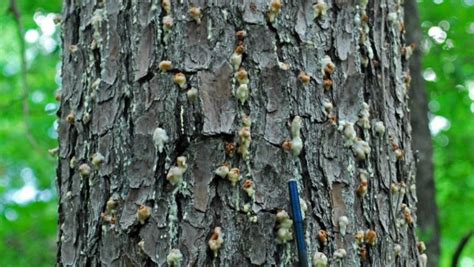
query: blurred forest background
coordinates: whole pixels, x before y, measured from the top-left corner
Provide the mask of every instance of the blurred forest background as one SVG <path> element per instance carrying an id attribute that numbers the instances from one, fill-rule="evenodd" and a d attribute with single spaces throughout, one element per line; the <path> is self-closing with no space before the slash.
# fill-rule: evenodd
<path id="1" fill-rule="evenodd" d="M 20 33 L 15 17 L 8 10 L 9 0 L 0 0 L 0 222 L 0 266 L 54 266 L 56 253 L 57 201 L 55 179 L 56 159 L 48 154 L 49 149 L 57 147 L 56 114 L 58 103 L 55 99 L 55 92 L 61 87 L 60 68 L 60 28 L 54 24 L 55 15 L 61 12 L 61 0 L 17 0 L 24 30 Z M 474 0 L 419 0 L 419 8 L 424 38 L 419 47 L 423 52 L 423 75 L 429 95 L 430 129 L 433 136 L 437 202 L 439 210 L 442 237 L 440 266 L 448 266 L 458 242 L 474 226 Z M 461 266 L 474 266 L 474 240 L 462 252 Z M 24 90 L 24 78 L 22 74 L 22 59 L 26 63 L 27 75 L 27 91 Z"/>

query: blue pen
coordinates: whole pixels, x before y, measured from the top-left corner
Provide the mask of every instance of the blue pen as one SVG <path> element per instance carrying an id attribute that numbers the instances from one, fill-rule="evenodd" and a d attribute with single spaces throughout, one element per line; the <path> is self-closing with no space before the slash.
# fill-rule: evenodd
<path id="1" fill-rule="evenodd" d="M 299 260 L 299 267 L 308 267 L 307 257 L 307 253 L 304 235 L 304 228 L 299 197 L 297 180 L 291 179 L 288 183 L 292 214 L 293 215 L 294 227 L 297 245 Z"/>

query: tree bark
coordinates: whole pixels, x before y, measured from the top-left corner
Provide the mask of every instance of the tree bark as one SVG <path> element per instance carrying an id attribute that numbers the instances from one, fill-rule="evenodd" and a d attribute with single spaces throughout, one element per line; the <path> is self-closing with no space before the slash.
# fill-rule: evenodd
<path id="1" fill-rule="evenodd" d="M 369 3 L 339 0 L 327 2 L 328 12 L 320 0 L 316 15 L 311 1 L 273 1 L 197 1 L 192 4 L 173 0 L 169 9 L 165 1 L 65 1 L 63 15 L 63 73 L 59 126 L 60 146 L 58 171 L 59 217 L 58 266 L 153 266 L 157 265 L 210 266 L 295 266 L 297 250 L 282 210 L 290 211 L 287 183 L 292 177 L 299 182 L 301 199 L 307 206 L 305 219 L 306 243 L 310 257 L 321 251 L 332 266 L 423 266 L 423 258 L 418 251 L 415 233 L 416 189 L 406 79 L 411 48 L 404 46 L 402 5 L 396 1 L 374 0 Z M 239 66 L 247 70 L 248 80 L 239 70 Z M 166 61 L 171 61 L 172 67 L 164 72 Z M 247 85 L 250 96 L 246 98 L 243 85 Z M 231 166 L 229 175 L 222 166 Z"/>
<path id="2" fill-rule="evenodd" d="M 428 266 L 438 266 L 438 260 L 440 253 L 440 228 L 439 224 L 435 193 L 435 183 L 433 167 L 433 154 L 432 139 L 428 124 L 428 98 L 422 75 L 422 53 L 421 49 L 415 49 L 412 60 L 409 65 L 411 76 L 411 81 L 409 93 L 410 98 L 411 124 L 413 127 L 412 137 L 416 160 L 416 187 L 422 189 L 417 191 L 418 202 L 417 206 L 418 210 L 417 214 L 419 218 L 417 222 L 421 233 L 421 237 L 426 243 L 429 256 Z M 406 11 L 405 20 L 407 31 L 406 37 L 408 43 L 414 43 L 420 46 L 423 37 L 420 24 L 417 3 L 415 0 L 408 0 L 405 7 Z"/>

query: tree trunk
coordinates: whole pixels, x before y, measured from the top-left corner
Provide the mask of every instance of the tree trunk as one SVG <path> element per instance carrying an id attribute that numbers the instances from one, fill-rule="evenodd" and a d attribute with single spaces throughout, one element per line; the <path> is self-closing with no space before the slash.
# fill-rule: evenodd
<path id="1" fill-rule="evenodd" d="M 304 223 L 309 255 L 322 262 L 326 256 L 331 266 L 422 266 L 426 256 L 418 251 L 415 233 L 415 175 L 407 97 L 408 59 L 413 49 L 404 46 L 403 27 L 403 8 L 399 2 L 380 0 L 356 3 L 352 1 L 318 2 L 313 9 L 312 1 L 259 1 L 195 1 L 194 5 L 177 1 L 77 1 L 65 0 L 63 19 L 63 73 L 59 129 L 60 145 L 58 180 L 60 200 L 58 266 L 152 266 L 157 265 L 208 266 L 295 265 L 297 260 L 290 220 L 282 210 L 289 211 L 288 181 L 293 178 L 299 182 L 302 209 L 307 208 Z"/>
<path id="2" fill-rule="evenodd" d="M 421 61 L 422 53 L 420 48 L 413 52 L 413 57 L 410 63 L 411 82 L 409 95 L 410 97 L 411 125 L 413 126 L 413 148 L 415 152 L 416 164 L 416 186 L 423 189 L 417 191 L 418 203 L 418 226 L 421 232 L 421 236 L 426 242 L 426 246 L 430 255 L 428 263 L 428 266 L 438 266 L 438 260 L 440 252 L 440 233 L 438 217 L 438 209 L 436 205 L 435 188 L 435 183 L 433 169 L 433 147 L 431 135 L 428 125 L 428 97 L 425 89 L 425 85 L 421 74 L 422 70 Z M 407 31 L 407 43 L 413 43 L 420 45 L 424 34 L 421 32 L 420 19 L 418 13 L 418 3 L 414 0 L 408 0 L 405 7 L 406 9 L 405 20 Z"/>

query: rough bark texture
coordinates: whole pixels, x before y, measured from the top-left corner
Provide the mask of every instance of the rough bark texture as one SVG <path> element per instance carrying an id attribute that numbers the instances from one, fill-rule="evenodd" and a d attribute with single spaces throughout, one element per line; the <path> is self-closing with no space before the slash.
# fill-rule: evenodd
<path id="1" fill-rule="evenodd" d="M 411 84 L 409 93 L 410 99 L 411 123 L 413 129 L 412 133 L 416 162 L 416 175 L 417 179 L 416 184 L 419 189 L 417 192 L 418 201 L 417 208 L 417 213 L 418 219 L 417 224 L 421 232 L 421 236 L 426 243 L 429 256 L 428 266 L 438 266 L 438 260 L 440 253 L 440 228 L 439 224 L 435 193 L 435 184 L 433 166 L 433 151 L 431 135 L 428 124 L 428 98 L 424 83 L 422 76 L 422 65 L 421 63 L 422 53 L 421 49 L 416 49 L 414 53 L 409 65 L 411 76 Z M 420 46 L 423 37 L 420 24 L 417 3 L 415 0 L 409 0 L 405 2 L 405 19 L 407 31 L 406 38 L 408 43 L 415 43 Z"/>
<path id="2" fill-rule="evenodd" d="M 317 251 L 323 252 L 334 266 L 416 266 L 418 261 L 415 232 L 415 175 L 406 89 L 408 48 L 404 48 L 403 26 L 403 6 L 396 1 L 375 0 L 368 3 L 340 0 L 326 2 L 330 10 L 315 19 L 311 1 L 285 1 L 273 22 L 268 19 L 269 1 L 194 1 L 194 5 L 202 8 L 202 24 L 197 24 L 188 14 L 189 2 L 171 1 L 170 13 L 174 20 L 171 31 L 164 31 L 163 19 L 168 20 L 160 2 L 113 0 L 103 1 L 81 1 L 65 0 L 63 19 L 63 85 L 59 125 L 60 149 L 58 180 L 60 200 L 58 266 L 143 266 L 166 265 L 171 248 L 178 248 L 183 255 L 182 266 L 208 266 L 295 265 L 295 243 L 276 244 L 277 211 L 289 209 L 287 181 L 293 177 L 299 181 L 302 199 L 307 205 L 305 224 L 307 246 L 311 256 Z M 248 71 L 250 96 L 243 106 L 234 95 L 238 86 L 230 60 L 238 43 L 236 36 L 238 30 L 246 30 L 242 66 Z M 302 152 L 295 158 L 280 145 L 287 138 L 293 138 L 290 144 L 296 147 L 295 135 L 300 133 L 289 128 L 296 115 L 302 118 L 301 138 L 304 144 Z M 240 169 L 242 178 L 236 186 L 214 174 L 214 170 L 225 162 Z M 188 159 L 182 183 L 173 186 L 166 176 L 180 155 Z M 237 152 L 231 158 L 225 144 L 235 143 L 241 152 L 247 138 L 244 113 L 252 120 L 248 160 Z M 178 72 L 186 74 L 187 88 L 195 87 L 199 94 L 194 102 L 173 81 L 173 75 Z M 215 258 L 207 243 L 216 225 L 222 228 L 223 243 Z M 169 138 L 161 153 L 152 136 L 157 127 L 164 129 Z M 256 193 L 252 199 L 241 188 L 245 178 L 253 181 Z M 140 205 L 151 207 L 151 217 L 141 215 L 142 223 L 136 217 Z M 166 73 L 157 69 L 161 60 L 170 60 L 174 67 Z M 363 240 L 355 234 L 359 231 L 366 233 L 371 228 L 378 236 Z M 336 65 L 333 74 L 322 61 L 328 55 Z M 345 236 L 338 222 L 345 215 L 349 221 Z M 320 229 L 330 234 L 326 244 L 317 239 Z M 305 86 L 298 77 L 301 70 L 311 77 Z M 345 249 L 347 256 L 340 258 L 336 257 L 338 249 Z M 361 176 L 369 181 L 365 195 Z M 330 81 L 333 87 L 325 90 L 323 84 Z M 100 164 L 96 152 L 104 156 L 104 162 Z M 364 140 L 371 147 L 368 153 Z M 356 136 L 351 134 L 353 124 Z"/>

